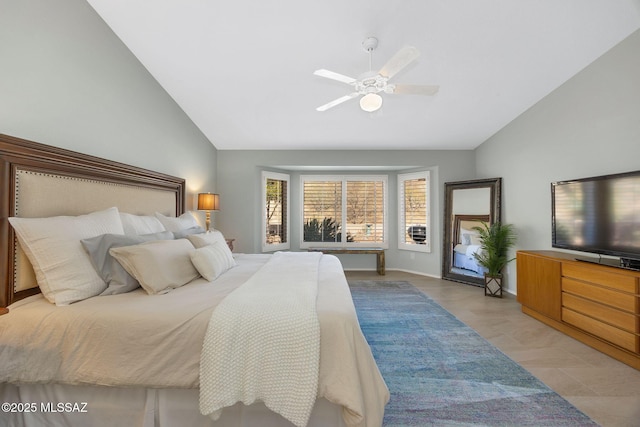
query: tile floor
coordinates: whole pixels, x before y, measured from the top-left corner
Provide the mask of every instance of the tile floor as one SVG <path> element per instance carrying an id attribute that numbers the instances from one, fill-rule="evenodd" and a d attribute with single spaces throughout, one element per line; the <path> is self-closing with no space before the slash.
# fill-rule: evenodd
<path id="1" fill-rule="evenodd" d="M 522 313 L 520 305 L 514 295 L 506 294 L 503 299 L 486 297 L 482 288 L 403 272 L 387 270 L 386 276 L 379 276 L 374 272 L 350 271 L 346 273 L 348 280 L 407 280 L 449 311 L 514 360 L 598 423 L 604 427 L 640 427 L 640 372 L 561 333 Z"/>

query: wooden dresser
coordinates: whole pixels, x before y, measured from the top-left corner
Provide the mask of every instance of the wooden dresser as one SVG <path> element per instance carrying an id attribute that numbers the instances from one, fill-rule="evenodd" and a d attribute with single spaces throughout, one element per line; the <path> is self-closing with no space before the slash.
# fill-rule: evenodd
<path id="1" fill-rule="evenodd" d="M 640 370 L 640 272 L 574 260 L 576 255 L 553 251 L 517 251 L 517 299 L 522 305 L 523 312 L 566 334 L 635 368 Z"/>

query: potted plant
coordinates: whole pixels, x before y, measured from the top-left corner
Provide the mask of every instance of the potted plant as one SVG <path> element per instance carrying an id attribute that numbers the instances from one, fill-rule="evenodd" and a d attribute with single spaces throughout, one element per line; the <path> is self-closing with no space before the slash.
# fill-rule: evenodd
<path id="1" fill-rule="evenodd" d="M 493 222 L 492 224 L 482 223 L 482 226 L 472 227 L 478 234 L 481 245 L 481 250 L 474 254 L 478 264 L 485 268 L 485 295 L 502 298 L 502 271 L 506 264 L 516 258 L 509 258 L 509 251 L 511 247 L 515 245 L 517 237 L 514 228 L 513 224 L 503 224 L 499 222 Z"/>

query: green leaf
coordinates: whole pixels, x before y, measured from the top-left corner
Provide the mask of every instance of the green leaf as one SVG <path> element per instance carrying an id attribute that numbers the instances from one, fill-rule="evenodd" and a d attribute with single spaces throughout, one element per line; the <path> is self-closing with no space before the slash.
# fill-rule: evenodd
<path id="1" fill-rule="evenodd" d="M 473 227 L 473 230 L 477 231 L 481 242 L 481 251 L 475 253 L 474 256 L 479 264 L 487 269 L 487 274 L 491 276 L 498 276 L 507 263 L 516 258 L 509 258 L 508 253 L 511 247 L 515 245 L 517 238 L 514 228 L 512 224 L 503 224 L 499 222 L 495 222 L 490 225 L 482 222 L 482 226 Z"/>

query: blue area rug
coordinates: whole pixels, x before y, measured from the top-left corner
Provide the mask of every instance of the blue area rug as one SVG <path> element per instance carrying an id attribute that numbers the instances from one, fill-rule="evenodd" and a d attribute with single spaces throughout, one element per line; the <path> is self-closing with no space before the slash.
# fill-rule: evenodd
<path id="1" fill-rule="evenodd" d="M 351 281 L 350 286 L 362 330 L 370 345 L 381 372 L 390 390 L 391 399 L 385 410 L 384 426 L 573 426 L 598 426 L 592 420 L 467 326 L 408 282 L 368 281 Z"/>

